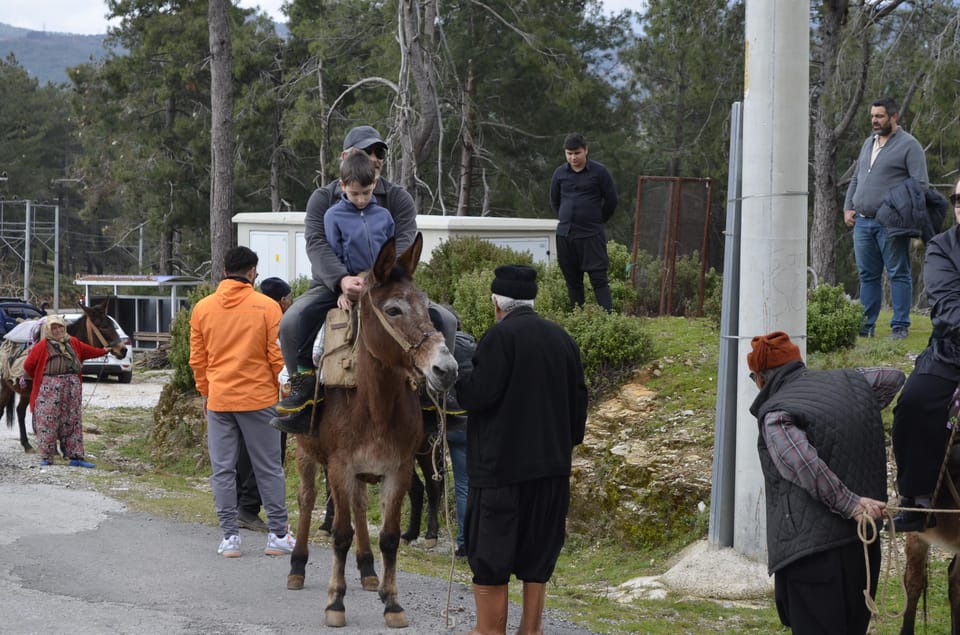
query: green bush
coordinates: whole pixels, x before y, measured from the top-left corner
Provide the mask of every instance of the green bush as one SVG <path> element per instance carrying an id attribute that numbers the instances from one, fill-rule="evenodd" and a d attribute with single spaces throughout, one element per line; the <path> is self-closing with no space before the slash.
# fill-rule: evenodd
<path id="1" fill-rule="evenodd" d="M 195 383 L 192 370 L 189 365 L 190 349 L 190 318 L 192 314 L 192 308 L 199 300 L 215 291 L 215 287 L 209 284 L 202 284 L 192 289 L 188 294 L 189 308 L 180 310 L 175 316 L 170 328 L 171 338 L 170 347 L 168 353 L 168 360 L 174 372 L 171 381 L 172 388 L 181 393 L 191 392 L 195 390 Z"/>
<path id="2" fill-rule="evenodd" d="M 842 287 L 821 283 L 816 289 L 808 293 L 807 314 L 807 352 L 828 352 L 851 347 L 855 344 L 863 319 L 863 314 L 861 305 L 847 296 Z"/>
<path id="3" fill-rule="evenodd" d="M 701 266 L 699 252 L 695 251 L 690 254 L 676 258 L 669 314 L 677 316 L 693 316 L 698 314 L 699 304 Z M 659 315 L 660 310 L 661 288 L 663 277 L 663 262 L 645 251 L 640 251 L 632 268 L 636 272 L 635 281 L 631 287 L 635 298 L 635 304 L 632 308 L 632 312 L 638 315 Z M 711 269 L 704 277 L 704 312 L 708 312 L 708 300 L 712 292 L 719 297 L 720 290 L 713 291 L 712 285 L 719 284 L 720 276 Z M 719 306 L 715 310 L 719 320 Z"/>
<path id="4" fill-rule="evenodd" d="M 473 271 L 484 270 L 492 271 L 501 264 L 532 264 L 532 256 L 528 253 L 519 253 L 507 248 L 497 246 L 486 240 L 476 237 L 462 237 L 445 241 L 430 254 L 430 262 L 419 265 L 415 273 L 415 282 L 433 301 L 443 304 L 453 304 L 455 300 L 455 288 L 459 279 Z"/>
<path id="5" fill-rule="evenodd" d="M 643 322 L 640 318 L 616 313 L 609 314 L 598 306 L 589 304 L 582 308 L 552 318 L 570 333 L 580 348 L 587 383 L 593 395 L 619 384 L 623 379 L 637 368 L 654 357 L 653 340 L 643 327 Z"/>

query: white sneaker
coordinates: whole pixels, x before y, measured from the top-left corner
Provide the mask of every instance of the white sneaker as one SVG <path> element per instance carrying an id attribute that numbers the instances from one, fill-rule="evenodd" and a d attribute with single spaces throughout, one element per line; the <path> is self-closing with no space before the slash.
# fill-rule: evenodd
<path id="1" fill-rule="evenodd" d="M 277 556 L 290 554 L 293 550 L 296 542 L 292 534 L 288 532 L 282 537 L 272 533 L 268 533 L 268 541 L 264 553 L 271 556 Z"/>
<path id="2" fill-rule="evenodd" d="M 230 558 L 241 557 L 240 545 L 241 540 L 239 535 L 232 535 L 224 538 L 220 544 L 218 550 L 218 554 Z"/>

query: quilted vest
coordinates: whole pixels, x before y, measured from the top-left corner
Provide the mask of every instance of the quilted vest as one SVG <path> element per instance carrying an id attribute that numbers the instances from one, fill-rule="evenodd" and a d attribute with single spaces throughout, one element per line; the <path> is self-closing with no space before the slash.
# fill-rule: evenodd
<path id="1" fill-rule="evenodd" d="M 871 387 L 858 371 L 850 369 L 811 371 L 797 361 L 770 378 L 769 391 L 762 391 L 751 409 L 761 423 L 768 412 L 785 411 L 791 415 L 797 428 L 803 430 L 820 457 L 841 481 L 856 495 L 886 501 L 886 451 L 879 404 Z M 768 566 L 770 574 L 803 557 L 857 541 L 856 522 L 834 513 L 803 489 L 782 478 L 771 458 L 761 433 L 758 440 L 759 455 L 765 481 Z"/>

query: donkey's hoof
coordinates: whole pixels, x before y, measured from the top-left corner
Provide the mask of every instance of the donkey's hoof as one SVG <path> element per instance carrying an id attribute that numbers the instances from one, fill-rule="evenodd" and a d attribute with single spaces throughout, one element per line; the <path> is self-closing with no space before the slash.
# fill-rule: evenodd
<path id="1" fill-rule="evenodd" d="M 384 614 L 385 625 L 390 628 L 406 628 L 409 624 L 404 610 L 400 609 L 399 611 L 385 611 Z"/>
<path id="2" fill-rule="evenodd" d="M 437 546 L 438 542 L 437 538 L 425 538 L 423 541 L 423 545 L 425 549 L 433 549 Z"/>
<path id="3" fill-rule="evenodd" d="M 305 576 L 297 574 L 289 574 L 287 582 L 287 590 L 302 590 L 304 587 Z"/>
<path id="4" fill-rule="evenodd" d="M 24 452 L 27 453 L 31 454 L 35 452 L 35 449 L 31 446 L 24 446 Z"/>
<path id="5" fill-rule="evenodd" d="M 345 615 L 345 611 L 339 610 L 325 609 L 325 625 L 329 627 L 344 627 L 346 624 Z"/>
<path id="6" fill-rule="evenodd" d="M 361 579 L 361 583 L 363 590 L 368 591 L 379 591 L 379 580 L 377 575 L 373 575 L 371 576 L 363 576 Z"/>

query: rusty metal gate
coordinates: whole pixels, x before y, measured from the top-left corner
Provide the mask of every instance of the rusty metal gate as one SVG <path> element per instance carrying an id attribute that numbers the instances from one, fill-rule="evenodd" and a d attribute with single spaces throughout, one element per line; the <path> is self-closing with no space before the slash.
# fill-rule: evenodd
<path id="1" fill-rule="evenodd" d="M 639 251 L 644 251 L 655 257 L 661 264 L 659 315 L 671 315 L 677 311 L 674 298 L 676 265 L 677 259 L 698 252 L 700 268 L 696 315 L 702 315 L 704 299 L 704 283 L 708 260 L 709 238 L 713 184 L 710 178 L 665 177 L 661 176 L 638 176 L 631 267 L 631 282 L 637 286 L 637 263 Z"/>

